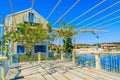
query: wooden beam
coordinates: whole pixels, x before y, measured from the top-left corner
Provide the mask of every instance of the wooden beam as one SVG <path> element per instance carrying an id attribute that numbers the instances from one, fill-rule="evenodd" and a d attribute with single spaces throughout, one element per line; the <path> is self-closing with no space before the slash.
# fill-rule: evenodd
<path id="1" fill-rule="evenodd" d="M 81 31 L 82 32 L 86 31 L 90 32 L 94 31 L 95 32 L 109 32 L 106 30 L 88 30 L 76 29 L 76 31 Z M 61 29 L 62 28 L 51 28 L 56 31 L 57 31 Z M 66 30 L 68 29 L 64 29 L 62 30 Z"/>
<path id="2" fill-rule="evenodd" d="M 0 23 L 0 27 L 3 27 L 5 25 L 1 24 Z"/>
<path id="3" fill-rule="evenodd" d="M 90 32 L 88 31 L 93 32 L 91 31 L 98 32 L 109 32 L 106 30 L 83 30 L 79 29 L 79 31 L 83 32 L 81 31 L 85 32 L 83 31 L 87 31 Z"/>

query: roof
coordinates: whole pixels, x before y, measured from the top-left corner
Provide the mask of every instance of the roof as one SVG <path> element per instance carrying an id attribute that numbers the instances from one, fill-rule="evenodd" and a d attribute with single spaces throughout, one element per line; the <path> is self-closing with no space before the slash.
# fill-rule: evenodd
<path id="1" fill-rule="evenodd" d="M 100 44 L 103 46 L 117 46 L 117 44 Z"/>
<path id="2" fill-rule="evenodd" d="M 37 11 L 31 8 L 29 8 L 18 12 L 16 12 L 13 14 L 9 14 L 7 15 L 8 17 L 13 15 L 20 14 L 20 13 L 32 10 L 32 11 L 41 17 L 45 20 L 47 21 L 44 17 L 40 15 Z"/>

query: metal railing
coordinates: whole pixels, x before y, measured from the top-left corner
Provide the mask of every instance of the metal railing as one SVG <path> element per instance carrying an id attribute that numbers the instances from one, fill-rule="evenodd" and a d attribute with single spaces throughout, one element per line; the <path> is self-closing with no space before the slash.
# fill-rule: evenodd
<path id="1" fill-rule="evenodd" d="M 109 54 L 111 53 L 107 54 L 108 53 L 102 54 L 101 52 L 100 57 L 100 63 L 101 69 L 106 71 L 116 73 L 120 73 L 120 54 Z M 85 66 L 94 67 L 95 69 L 96 65 L 96 61 L 95 54 L 77 54 L 76 57 L 77 57 L 76 60 L 77 63 L 82 65 Z"/>
<path id="2" fill-rule="evenodd" d="M 5 76 L 7 74 L 9 69 L 8 60 L 6 60 L 5 63 Z"/>
<path id="3" fill-rule="evenodd" d="M 8 60 L 6 60 L 5 63 L 5 76 L 7 74 L 9 69 Z M 2 67 L 2 62 L 0 60 L 0 80 L 2 80 L 2 73 L 1 75 L 2 71 L 1 69 Z"/>
<path id="4" fill-rule="evenodd" d="M 101 69 L 105 70 L 109 72 L 120 73 L 120 54 L 102 54 L 101 52 L 100 57 L 100 61 Z M 75 58 L 76 56 L 76 63 L 82 65 L 84 66 L 82 67 L 91 67 L 95 68 L 97 63 L 96 62 L 96 54 L 92 54 L 91 52 L 91 54 L 87 54 L 83 53 L 84 54 L 76 54 Z M 15 54 L 11 56 L 12 60 L 12 64 L 17 64 L 17 66 L 19 61 L 18 60 L 18 55 L 16 54 Z M 9 68 L 8 63 L 9 63 L 8 60 L 6 60 L 5 65 L 5 76 L 7 73 Z M 67 58 L 70 62 L 71 60 L 72 59 L 68 57 L 68 54 L 64 54 L 64 60 L 67 60 Z M 1 68 L 2 64 L 0 61 L 0 72 L 1 72 Z M 0 80 L 1 80 L 1 74 L 0 75 Z"/>
<path id="5" fill-rule="evenodd" d="M 107 71 L 116 73 L 120 73 L 120 54 L 102 54 L 100 55 L 101 61 L 101 68 Z"/>
<path id="6" fill-rule="evenodd" d="M 0 80 L 2 80 L 1 70 L 2 64 L 1 60 L 0 62 Z"/>
<path id="7" fill-rule="evenodd" d="M 95 56 L 94 54 L 76 54 L 76 60 L 77 64 L 80 64 L 84 66 L 95 67 L 96 67 Z"/>

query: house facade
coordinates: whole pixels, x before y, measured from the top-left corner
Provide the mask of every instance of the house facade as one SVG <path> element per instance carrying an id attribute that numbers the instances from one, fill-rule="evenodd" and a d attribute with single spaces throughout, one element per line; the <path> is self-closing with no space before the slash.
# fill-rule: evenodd
<path id="1" fill-rule="evenodd" d="M 28 9 L 14 13 L 14 15 L 12 14 L 6 16 L 5 21 L 5 25 L 10 27 L 16 25 L 14 24 L 25 23 L 31 23 L 38 24 L 46 22 L 44 25 L 43 23 L 43 28 L 47 28 L 46 24 L 48 22 L 45 20 L 46 19 L 42 17 L 38 12 L 33 9 L 29 8 L 31 9 Z M 36 46 L 35 44 L 33 48 L 34 49 L 34 53 L 42 52 L 45 56 L 46 55 L 48 54 L 48 40 L 45 40 L 45 41 L 37 43 L 36 42 Z M 11 51 L 9 52 L 16 54 L 25 54 L 26 53 L 26 49 L 23 45 L 16 42 L 12 43 L 10 43 L 9 46 L 11 47 L 9 47 Z"/>
<path id="2" fill-rule="evenodd" d="M 116 51 L 117 50 L 117 46 L 119 45 L 116 44 L 101 44 L 101 49 L 105 50 L 106 51 Z"/>

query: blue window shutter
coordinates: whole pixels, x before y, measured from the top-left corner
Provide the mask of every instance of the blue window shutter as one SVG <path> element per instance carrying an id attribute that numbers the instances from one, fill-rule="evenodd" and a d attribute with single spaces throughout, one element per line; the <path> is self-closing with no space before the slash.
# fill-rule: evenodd
<path id="1" fill-rule="evenodd" d="M 42 45 L 42 52 L 46 52 L 46 45 Z"/>
<path id="2" fill-rule="evenodd" d="M 36 17 L 34 17 L 34 23 L 36 23 Z"/>
<path id="3" fill-rule="evenodd" d="M 37 49 L 38 51 L 37 47 L 38 48 L 36 44 L 34 47 L 34 53 L 36 53 L 38 52 Z"/>
<path id="4" fill-rule="evenodd" d="M 29 12 L 28 15 L 28 19 L 30 23 L 34 23 L 34 13 Z"/>
<path id="5" fill-rule="evenodd" d="M 4 27 L 2 26 L 0 26 L 0 44 L 3 44 L 3 39 L 4 31 Z"/>
<path id="6" fill-rule="evenodd" d="M 40 18 L 38 18 L 38 23 L 41 23 Z"/>
<path id="7" fill-rule="evenodd" d="M 34 47 L 34 51 L 35 53 L 42 52 L 46 52 L 46 45 L 35 45 Z"/>
<path id="8" fill-rule="evenodd" d="M 24 14 L 22 17 L 22 23 L 24 23 Z"/>
<path id="9" fill-rule="evenodd" d="M 17 45 L 17 54 L 24 54 L 25 52 L 25 46 L 21 45 Z"/>

